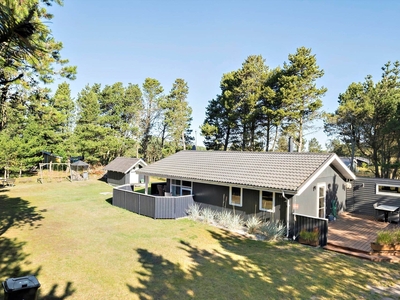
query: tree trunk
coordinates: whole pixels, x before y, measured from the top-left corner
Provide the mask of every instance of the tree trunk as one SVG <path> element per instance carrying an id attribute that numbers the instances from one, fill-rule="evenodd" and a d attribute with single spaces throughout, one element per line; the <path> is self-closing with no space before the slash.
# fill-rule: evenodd
<path id="1" fill-rule="evenodd" d="M 186 150 L 186 146 L 185 139 L 184 131 L 182 131 L 182 136 L 183 150 Z"/>
<path id="2" fill-rule="evenodd" d="M 269 150 L 270 133 L 270 122 L 268 119 L 267 123 L 266 136 L 266 142 L 265 151 L 268 152 Z"/>
<path id="3" fill-rule="evenodd" d="M 374 146 L 373 151 L 372 158 L 375 170 L 375 176 L 376 178 L 380 178 L 381 177 L 379 167 L 378 160 L 378 156 L 376 148 Z"/>
<path id="4" fill-rule="evenodd" d="M 231 130 L 230 126 L 228 126 L 225 138 L 224 147 L 224 151 L 227 151 L 228 146 L 229 142 L 230 134 L 230 130 Z"/>
<path id="5" fill-rule="evenodd" d="M 247 130 L 246 125 L 243 125 L 242 140 L 242 151 L 245 151 L 246 147 L 246 133 L 247 135 L 246 130 Z"/>
<path id="6" fill-rule="evenodd" d="M 298 130 L 299 135 L 298 152 L 302 152 L 303 140 L 302 142 L 303 136 L 303 120 L 301 117 L 299 124 L 299 132 Z"/>
<path id="7" fill-rule="evenodd" d="M 272 147 L 272 151 L 276 150 L 275 149 L 277 139 L 278 135 L 278 126 L 274 127 L 276 128 L 275 133 L 274 139 Z"/>

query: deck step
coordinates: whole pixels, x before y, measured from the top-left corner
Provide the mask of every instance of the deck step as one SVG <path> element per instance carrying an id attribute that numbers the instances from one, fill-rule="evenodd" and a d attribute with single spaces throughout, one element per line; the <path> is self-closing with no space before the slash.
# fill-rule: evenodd
<path id="1" fill-rule="evenodd" d="M 340 253 L 360 258 L 378 262 L 384 262 L 382 261 L 389 262 L 398 262 L 399 258 L 395 257 L 381 256 L 375 255 L 371 255 L 367 253 L 361 251 L 345 248 L 338 246 L 328 244 L 328 245 L 324 246 L 323 249 Z"/>

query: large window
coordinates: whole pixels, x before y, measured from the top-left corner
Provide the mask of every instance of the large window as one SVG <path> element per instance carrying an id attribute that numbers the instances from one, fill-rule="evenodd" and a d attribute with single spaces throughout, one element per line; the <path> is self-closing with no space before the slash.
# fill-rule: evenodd
<path id="1" fill-rule="evenodd" d="M 182 181 L 181 190 L 181 194 L 184 195 L 191 195 L 192 193 L 192 182 L 188 181 Z"/>
<path id="2" fill-rule="evenodd" d="M 238 206 L 242 206 L 242 188 L 234 187 L 230 187 L 230 199 L 229 204 L 231 205 Z"/>
<path id="3" fill-rule="evenodd" d="M 272 212 L 274 207 L 275 192 L 264 191 L 260 191 L 260 210 L 263 211 L 268 211 Z"/>
<path id="4" fill-rule="evenodd" d="M 171 182 L 171 192 L 173 196 L 190 195 L 192 194 L 192 182 L 188 181 L 184 181 L 172 179 Z"/>
<path id="5" fill-rule="evenodd" d="M 389 185 L 381 184 L 377 184 L 376 187 L 376 194 L 391 195 L 391 196 L 400 197 L 400 186 L 396 185 Z"/>

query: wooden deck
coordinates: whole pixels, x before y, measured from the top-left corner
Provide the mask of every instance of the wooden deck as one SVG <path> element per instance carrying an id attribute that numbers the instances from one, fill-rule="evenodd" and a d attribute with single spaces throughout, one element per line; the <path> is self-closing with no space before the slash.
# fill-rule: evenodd
<path id="1" fill-rule="evenodd" d="M 340 252 L 369 259 L 376 260 L 368 254 L 371 252 L 370 243 L 376 240 L 378 230 L 390 229 L 398 226 L 398 224 L 392 223 L 387 223 L 375 220 L 374 217 L 349 213 L 341 213 L 337 220 L 329 223 L 328 228 L 328 245 L 324 248 L 335 251 L 336 248 Z M 392 257 L 392 259 L 397 261 L 400 257 Z"/>

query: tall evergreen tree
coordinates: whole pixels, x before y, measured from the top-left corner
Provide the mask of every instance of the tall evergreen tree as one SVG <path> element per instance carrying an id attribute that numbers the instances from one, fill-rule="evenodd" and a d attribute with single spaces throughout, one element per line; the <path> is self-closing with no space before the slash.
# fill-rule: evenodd
<path id="1" fill-rule="evenodd" d="M 285 122 L 283 127 L 285 132 L 293 137 L 299 152 L 303 151 L 303 138 L 305 131 L 307 131 L 314 120 L 320 117 L 320 109 L 322 105 L 321 97 L 326 93 L 327 89 L 323 87 L 319 88 L 316 85 L 316 80 L 322 77 L 324 73 L 317 64 L 316 60 L 316 56 L 311 54 L 311 49 L 300 47 L 295 54 L 290 54 L 288 58 L 289 62 L 284 64 L 283 69 L 283 73 L 279 80 L 280 87 L 279 91 L 286 114 Z"/>
<path id="2" fill-rule="evenodd" d="M 339 106 L 335 113 L 328 116 L 325 122 L 325 130 L 331 135 L 338 134 L 342 141 L 353 145 L 352 154 L 359 150 L 363 156 L 368 157 L 374 166 L 374 172 L 376 177 L 382 177 L 387 178 L 396 177 L 400 164 L 400 120 L 399 116 L 400 108 L 400 63 L 396 62 L 393 64 L 389 62 L 382 68 L 383 72 L 381 80 L 375 83 L 371 76 L 367 76 L 364 83 L 352 83 L 344 93 L 339 95 Z"/>
<path id="3" fill-rule="evenodd" d="M 112 136 L 112 131 L 100 125 L 100 105 L 99 101 L 100 95 L 100 84 L 94 84 L 91 88 L 88 84 L 78 95 L 77 102 L 78 110 L 77 123 L 74 132 L 74 143 L 77 147 L 72 155 L 80 154 L 84 156 L 85 160 L 93 164 L 102 163 L 107 159 L 106 155 L 110 146 L 110 141 L 105 141 Z"/>
<path id="4" fill-rule="evenodd" d="M 226 151 L 233 143 L 240 145 L 240 138 L 237 137 L 239 122 L 238 102 L 234 90 L 236 85 L 235 72 L 230 72 L 223 75 L 220 83 L 221 93 L 214 99 L 210 100 L 206 110 L 206 117 L 202 126 L 201 127 L 201 134 L 206 138 L 204 143 L 207 149 L 212 150 L 222 150 Z"/>
<path id="5" fill-rule="evenodd" d="M 150 78 L 146 78 L 144 83 L 142 87 L 143 99 L 143 112 L 141 120 L 141 149 L 140 151 L 144 159 L 147 160 L 149 156 L 148 148 L 151 138 L 154 133 L 154 129 L 160 127 L 160 122 L 161 110 L 160 103 L 164 97 L 163 92 L 164 92 L 163 88 L 158 80 Z"/>
<path id="6" fill-rule="evenodd" d="M 318 141 L 314 136 L 309 142 L 308 147 L 308 152 L 318 153 L 322 152 L 322 147 Z"/>
<path id="7" fill-rule="evenodd" d="M 51 83 L 56 75 L 60 75 L 70 79 L 75 79 L 76 67 L 67 66 L 68 60 L 62 59 L 60 53 L 62 47 L 62 43 L 55 41 L 49 29 L 45 24 L 45 20 L 50 20 L 53 16 L 47 12 L 45 8 L 41 6 L 38 0 L 15 1 L 3 0 L 0 3 L 0 86 L 1 90 L 0 97 L 0 104 L 2 108 L 1 115 L 0 131 L 6 127 L 7 115 L 13 113 L 7 111 L 10 107 L 9 103 L 18 98 L 18 94 L 29 89 L 33 90 L 38 89 L 39 83 Z M 50 5 L 53 1 L 47 0 L 42 2 L 46 5 Z M 62 1 L 58 0 L 55 3 L 62 4 Z M 56 67 L 58 64 L 60 68 Z"/>
<path id="8" fill-rule="evenodd" d="M 99 99 L 100 107 L 100 116 L 99 121 L 102 126 L 109 129 L 113 132 L 112 136 L 119 141 L 111 142 L 109 152 L 106 158 L 106 161 L 110 160 L 118 156 L 123 156 L 128 151 L 132 156 L 134 152 L 132 149 L 136 143 L 134 139 L 139 129 L 139 122 L 138 118 L 142 105 L 141 92 L 138 85 L 129 84 L 127 88 L 123 87 L 122 83 L 118 82 L 111 86 L 107 86 L 101 91 Z M 111 148 L 112 144 L 117 148 Z"/>
<path id="9" fill-rule="evenodd" d="M 228 146 L 230 134 L 231 129 L 227 123 L 224 117 L 225 108 L 221 100 L 221 96 L 217 96 L 217 99 L 210 100 L 208 105 L 206 109 L 206 117 L 202 126 L 201 127 L 201 134 L 205 137 L 204 144 L 207 150 L 222 150 L 226 151 Z"/>
<path id="10" fill-rule="evenodd" d="M 174 152 L 180 149 L 186 150 L 186 143 L 185 134 L 186 130 L 190 128 L 192 110 L 187 100 L 187 96 L 189 92 L 188 84 L 182 79 L 176 79 L 169 94 L 162 103 L 161 107 L 164 109 L 164 122 L 167 126 L 168 131 L 170 136 L 173 149 Z"/>

